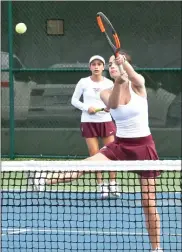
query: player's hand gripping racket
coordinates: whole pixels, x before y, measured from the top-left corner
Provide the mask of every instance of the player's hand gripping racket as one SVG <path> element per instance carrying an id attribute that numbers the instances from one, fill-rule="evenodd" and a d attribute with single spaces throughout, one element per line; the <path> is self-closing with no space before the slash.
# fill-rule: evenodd
<path id="1" fill-rule="evenodd" d="M 101 31 L 105 36 L 116 58 L 119 54 L 119 52 L 121 48 L 121 46 L 118 34 L 117 33 L 109 19 L 101 12 L 98 12 L 97 15 L 97 23 Z M 122 70 L 121 65 L 119 65 L 119 68 L 121 72 Z"/>
<path id="2" fill-rule="evenodd" d="M 109 112 L 109 110 L 105 108 L 99 108 L 95 109 L 95 111 L 96 113 L 102 111 Z"/>

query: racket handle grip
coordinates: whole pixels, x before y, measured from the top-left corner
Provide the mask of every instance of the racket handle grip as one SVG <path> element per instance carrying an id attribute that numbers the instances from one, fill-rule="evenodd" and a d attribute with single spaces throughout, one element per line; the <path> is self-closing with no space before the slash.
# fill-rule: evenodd
<path id="1" fill-rule="evenodd" d="M 122 65 L 118 65 L 118 66 L 120 73 L 123 73 L 124 70 Z M 117 52 L 115 53 L 115 57 L 119 56 L 119 54 L 121 53 Z"/>
<path id="2" fill-rule="evenodd" d="M 95 113 L 96 112 L 104 111 L 104 108 L 97 108 L 99 109 L 95 109 Z"/>
<path id="3" fill-rule="evenodd" d="M 124 72 L 123 66 L 122 65 L 118 65 L 119 70 L 121 74 Z"/>

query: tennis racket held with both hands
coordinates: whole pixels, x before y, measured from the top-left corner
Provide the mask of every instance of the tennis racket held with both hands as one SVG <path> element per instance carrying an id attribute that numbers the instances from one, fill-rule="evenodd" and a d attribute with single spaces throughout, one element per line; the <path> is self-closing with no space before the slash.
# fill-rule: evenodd
<path id="1" fill-rule="evenodd" d="M 98 12 L 97 15 L 97 23 L 100 29 L 101 33 L 103 33 L 105 36 L 116 58 L 118 56 L 119 52 L 121 49 L 121 45 L 119 37 L 116 31 L 111 22 L 106 16 L 106 15 L 101 12 Z M 153 83 L 158 86 L 158 85 L 146 72 L 142 73 Z M 124 71 L 123 70 L 119 64 L 119 66 L 120 72 Z"/>
<path id="2" fill-rule="evenodd" d="M 97 15 L 97 23 L 100 29 L 101 33 L 103 33 L 104 34 L 111 49 L 115 56 L 116 57 L 118 56 L 121 49 L 121 45 L 119 37 L 115 29 L 110 21 L 106 16 L 106 15 L 101 12 L 98 12 Z M 123 70 L 120 64 L 119 66 L 120 72 L 124 71 Z"/>

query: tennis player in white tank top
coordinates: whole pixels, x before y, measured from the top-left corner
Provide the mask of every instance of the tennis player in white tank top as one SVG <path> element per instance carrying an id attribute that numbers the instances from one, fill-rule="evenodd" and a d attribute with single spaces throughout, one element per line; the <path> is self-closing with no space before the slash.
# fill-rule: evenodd
<path id="1" fill-rule="evenodd" d="M 126 55 L 121 54 L 116 58 L 111 55 L 109 62 L 109 71 L 110 75 L 115 81 L 114 86 L 112 90 L 103 90 L 100 95 L 106 106 L 111 109 L 111 113 L 116 124 L 116 139 L 114 142 L 107 145 L 102 148 L 99 153 L 85 160 L 90 161 L 126 160 L 155 160 L 159 158 L 156 151 L 154 142 L 151 135 L 148 123 L 148 109 L 147 96 L 144 77 L 136 72 L 128 61 Z M 160 252 L 164 251 L 160 247 L 160 218 L 157 209 L 156 204 L 155 179 L 160 173 L 156 171 L 146 171 L 138 172 L 142 195 L 142 204 L 145 216 L 146 228 L 147 228 L 152 248 L 152 252 Z M 63 183 L 77 179 L 85 173 L 82 171 L 76 171 L 74 172 L 68 172 L 62 173 L 55 179 L 43 179 L 34 182 L 36 185 L 41 186 L 45 184 Z M 121 71 L 119 69 L 118 65 L 120 65 Z"/>
<path id="2" fill-rule="evenodd" d="M 112 145 L 102 148 L 100 154 L 105 156 L 110 160 L 142 160 L 151 159 L 156 160 L 158 157 L 149 127 L 148 116 L 148 108 L 147 95 L 145 85 L 145 80 L 142 75 L 137 73 L 126 59 L 126 55 L 120 55 L 116 59 L 112 55 L 109 61 L 109 69 L 110 75 L 115 81 L 115 85 L 112 91 L 108 90 L 102 92 L 101 97 L 107 106 L 111 108 L 111 114 L 116 124 L 116 141 Z M 157 209 L 156 204 L 155 183 L 155 179 L 160 173 L 146 171 L 140 175 L 140 180 L 142 192 L 142 204 L 144 211 L 147 228 L 152 248 L 152 251 L 162 252 L 160 245 L 160 218 Z M 99 160 L 103 160 L 102 156 L 97 156 Z M 124 154 L 129 150 L 128 156 Z M 120 65 L 121 70 L 119 70 L 118 65 Z"/>

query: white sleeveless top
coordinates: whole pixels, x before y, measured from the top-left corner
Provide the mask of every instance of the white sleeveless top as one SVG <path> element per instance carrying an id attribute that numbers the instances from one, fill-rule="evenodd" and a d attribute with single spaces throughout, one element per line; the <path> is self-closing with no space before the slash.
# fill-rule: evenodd
<path id="1" fill-rule="evenodd" d="M 129 84 L 129 89 L 131 97 L 131 98 L 128 104 L 124 105 L 120 105 L 115 109 L 111 109 L 110 111 L 112 116 L 115 121 L 116 125 L 116 136 L 122 138 L 132 138 L 143 137 L 147 136 L 151 134 L 149 126 L 148 115 L 148 105 L 147 98 L 139 96 L 139 95 L 134 92 L 131 86 L 131 81 Z"/>

